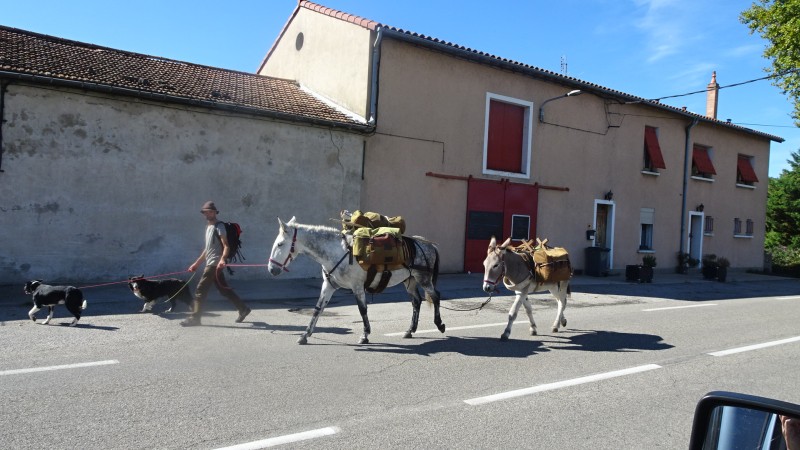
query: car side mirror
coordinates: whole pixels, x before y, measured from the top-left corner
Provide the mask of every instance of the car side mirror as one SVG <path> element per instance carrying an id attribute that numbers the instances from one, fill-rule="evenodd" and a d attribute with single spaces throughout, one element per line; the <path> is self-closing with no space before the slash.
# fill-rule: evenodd
<path id="1" fill-rule="evenodd" d="M 800 405 L 762 397 L 730 392 L 715 391 L 707 394 L 698 402 L 695 412 L 689 448 L 693 450 L 753 449 L 775 449 L 800 450 Z"/>

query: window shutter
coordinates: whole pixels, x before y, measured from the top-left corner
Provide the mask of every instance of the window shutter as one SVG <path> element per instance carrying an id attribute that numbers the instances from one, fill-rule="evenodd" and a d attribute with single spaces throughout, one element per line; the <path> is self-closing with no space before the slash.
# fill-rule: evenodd
<path id="1" fill-rule="evenodd" d="M 749 183 L 753 183 L 759 181 L 757 177 L 750 161 L 750 157 L 739 155 L 737 163 L 737 168 L 742 181 Z"/>
<path id="2" fill-rule="evenodd" d="M 522 173 L 523 131 L 525 112 L 525 108 L 517 105 L 491 100 L 490 105 L 490 110 L 487 152 L 487 169 L 506 172 Z"/>
<path id="3" fill-rule="evenodd" d="M 695 146 L 693 149 L 693 162 L 697 168 L 699 172 L 710 174 L 716 174 L 716 172 L 708 154 L 707 149 L 703 147 Z"/>
<path id="4" fill-rule="evenodd" d="M 645 127 L 645 146 L 649 156 L 653 168 L 667 169 L 666 167 L 660 147 L 655 128 L 647 126 L 649 127 Z"/>

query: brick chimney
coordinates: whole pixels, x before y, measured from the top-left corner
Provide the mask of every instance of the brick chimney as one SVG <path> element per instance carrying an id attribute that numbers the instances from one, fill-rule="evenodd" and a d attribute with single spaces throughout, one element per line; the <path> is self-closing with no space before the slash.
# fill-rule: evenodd
<path id="1" fill-rule="evenodd" d="M 710 82 L 707 86 L 706 116 L 715 119 L 717 118 L 718 104 L 718 99 L 719 85 L 716 80 L 716 70 L 712 74 L 712 78 Z"/>

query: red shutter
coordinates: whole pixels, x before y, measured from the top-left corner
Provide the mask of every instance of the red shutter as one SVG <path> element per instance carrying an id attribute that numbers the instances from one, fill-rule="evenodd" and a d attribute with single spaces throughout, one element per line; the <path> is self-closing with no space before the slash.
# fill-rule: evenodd
<path id="1" fill-rule="evenodd" d="M 695 146 L 693 150 L 693 162 L 699 172 L 706 174 L 716 174 L 713 164 L 710 159 L 707 152 L 707 148 Z"/>
<path id="2" fill-rule="evenodd" d="M 660 147 L 656 133 L 656 129 L 652 127 L 645 127 L 645 146 L 653 168 L 667 169 L 666 167 Z"/>
<path id="3" fill-rule="evenodd" d="M 488 141 L 487 146 L 487 169 L 492 170 L 516 173 L 522 173 L 523 131 L 525 112 L 525 108 L 517 105 L 491 100 L 490 105 Z"/>
<path id="4" fill-rule="evenodd" d="M 737 167 L 741 180 L 747 183 L 753 183 L 759 181 L 755 173 L 750 161 L 749 157 L 739 155 L 737 163 Z"/>

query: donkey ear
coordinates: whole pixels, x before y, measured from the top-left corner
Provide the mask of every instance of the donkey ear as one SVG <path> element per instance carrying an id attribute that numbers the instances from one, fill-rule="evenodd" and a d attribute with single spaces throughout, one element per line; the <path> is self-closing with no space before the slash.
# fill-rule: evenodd
<path id="1" fill-rule="evenodd" d="M 285 233 L 285 225 L 283 221 L 278 217 L 279 227 L 280 234 L 281 233 Z"/>
<path id="2" fill-rule="evenodd" d="M 296 223 L 296 218 L 297 217 L 293 216 L 292 217 L 287 224 L 292 225 L 292 224 L 296 224 L 297 222 Z"/>
<path id="3" fill-rule="evenodd" d="M 509 246 L 511 242 L 511 238 L 509 237 L 499 246 L 504 249 Z"/>

